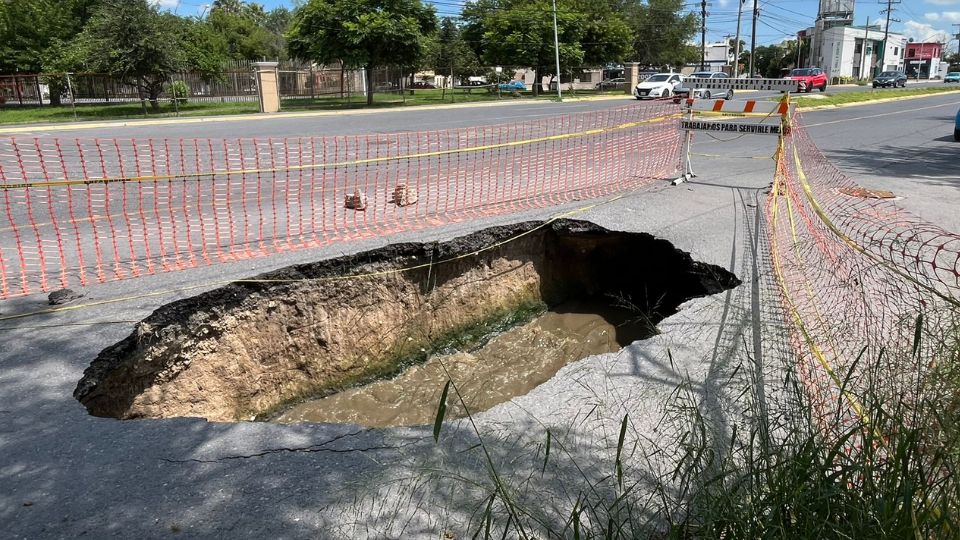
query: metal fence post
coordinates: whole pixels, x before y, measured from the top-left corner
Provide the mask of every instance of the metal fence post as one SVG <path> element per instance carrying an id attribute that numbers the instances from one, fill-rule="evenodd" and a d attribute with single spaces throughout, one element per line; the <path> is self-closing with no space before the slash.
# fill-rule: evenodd
<path id="1" fill-rule="evenodd" d="M 74 118 L 76 121 L 78 118 L 76 109 L 75 96 L 73 91 L 72 82 L 70 76 L 71 75 L 68 71 L 65 75 L 66 75 L 68 90 L 70 97 L 71 105 Z"/>
<path id="2" fill-rule="evenodd" d="M 37 98 L 39 106 L 43 107 L 43 102 L 42 93 L 40 85 L 40 80 L 39 82 L 40 76 L 35 74 L 34 80 Z"/>

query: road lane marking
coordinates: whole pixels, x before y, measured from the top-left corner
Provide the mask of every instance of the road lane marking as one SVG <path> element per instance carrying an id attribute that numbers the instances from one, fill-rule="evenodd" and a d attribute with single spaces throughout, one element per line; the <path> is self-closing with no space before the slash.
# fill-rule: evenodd
<path id="1" fill-rule="evenodd" d="M 947 103 L 922 107 L 904 110 L 881 113 L 846 119 L 836 120 L 811 124 L 804 124 L 805 128 L 815 127 L 853 121 L 889 116 L 914 112 L 948 106 L 955 107 L 959 104 L 955 103 Z M 823 112 L 821 111 L 809 111 L 808 114 L 815 112 Z"/>

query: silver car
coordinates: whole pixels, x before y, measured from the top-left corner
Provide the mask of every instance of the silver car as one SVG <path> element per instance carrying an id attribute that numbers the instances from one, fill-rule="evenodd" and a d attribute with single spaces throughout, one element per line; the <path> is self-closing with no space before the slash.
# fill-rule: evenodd
<path id="1" fill-rule="evenodd" d="M 691 97 L 698 99 L 724 99 L 728 100 L 733 97 L 734 93 L 733 88 L 721 89 L 690 88 L 694 84 L 688 80 L 692 78 L 705 79 L 729 79 L 728 74 L 721 72 L 695 72 L 688 77 L 684 84 L 676 89 L 676 101 L 686 98 Z"/>

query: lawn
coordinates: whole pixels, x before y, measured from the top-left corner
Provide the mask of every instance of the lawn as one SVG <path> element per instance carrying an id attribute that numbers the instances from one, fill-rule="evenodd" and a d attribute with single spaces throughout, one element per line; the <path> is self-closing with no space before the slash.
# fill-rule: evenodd
<path id="1" fill-rule="evenodd" d="M 77 105 L 75 118 L 73 109 L 70 105 L 54 106 L 47 105 L 40 107 L 32 106 L 28 107 L 8 106 L 0 107 L 0 124 L 11 124 L 86 121 L 144 118 L 143 110 L 139 103 L 122 103 L 116 104 Z M 180 104 L 176 107 L 172 104 L 163 104 L 157 112 L 147 106 L 147 118 L 155 118 L 179 116 L 220 115 L 252 113 L 259 112 L 258 102 L 206 102 Z"/>
<path id="2" fill-rule="evenodd" d="M 156 112 L 148 106 L 146 116 L 139 103 L 77 105 L 76 112 L 70 105 L 54 106 L 0 106 L 0 125 L 36 123 L 131 119 L 140 118 L 158 118 L 182 116 L 226 115 L 255 113 L 259 111 L 257 101 L 241 102 L 189 102 L 176 107 L 171 103 L 164 103 Z M 373 107 L 383 108 L 479 102 L 508 101 L 520 99 L 555 99 L 555 93 L 546 93 L 536 97 L 529 91 L 514 93 L 504 91 L 499 94 L 490 92 L 485 88 L 451 90 L 429 89 L 415 90 L 402 95 L 398 92 L 375 92 Z M 352 97 L 326 96 L 311 98 L 284 98 L 281 102 L 282 111 L 327 110 L 337 110 L 367 108 L 364 96 L 357 95 Z M 564 96 L 568 98 L 598 95 L 622 95 L 622 89 L 599 92 L 595 90 L 582 90 L 577 92 L 565 91 Z"/>
<path id="3" fill-rule="evenodd" d="M 880 89 L 848 92 L 833 94 L 828 93 L 825 97 L 797 97 L 792 99 L 800 108 L 834 105 L 873 101 L 883 99 L 899 97 L 930 95 L 960 90 L 960 86 L 946 85 L 942 87 L 910 88 L 896 89 Z"/>

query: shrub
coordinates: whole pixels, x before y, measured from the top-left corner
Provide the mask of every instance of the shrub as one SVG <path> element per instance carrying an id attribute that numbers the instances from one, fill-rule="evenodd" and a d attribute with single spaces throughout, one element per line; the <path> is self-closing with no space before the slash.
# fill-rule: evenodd
<path id="1" fill-rule="evenodd" d="M 190 94 L 190 89 L 188 85 L 183 81 L 174 81 L 171 85 L 171 92 L 174 98 L 178 103 L 183 104 L 187 102 L 187 99 Z"/>

